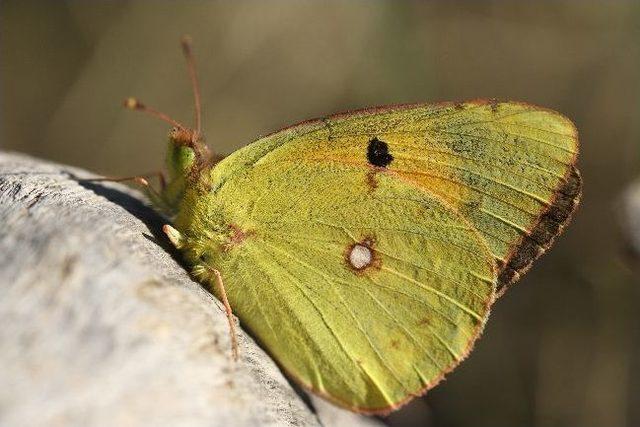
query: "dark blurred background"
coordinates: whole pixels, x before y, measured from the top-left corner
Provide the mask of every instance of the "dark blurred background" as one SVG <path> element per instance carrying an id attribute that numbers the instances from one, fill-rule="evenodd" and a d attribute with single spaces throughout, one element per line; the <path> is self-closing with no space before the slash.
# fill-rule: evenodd
<path id="1" fill-rule="evenodd" d="M 495 306 L 484 336 L 469 359 L 427 396 L 386 419 L 391 425 L 482 426 L 640 426 L 640 349 L 639 278 L 625 252 L 616 220 L 617 200 L 625 185 L 640 173 L 640 2 L 551 1 L 547 2 L 493 1 L 418 2 L 382 1 L 94 2 L 2 1 L 0 26 L 2 99 L 1 146 L 109 175 L 131 175 L 159 168 L 163 158 L 168 128 L 163 123 L 120 108 L 123 98 L 133 95 L 182 121 L 192 123 L 192 98 L 178 40 L 184 32 L 193 36 L 203 91 L 204 123 L 207 140 L 214 150 L 226 154 L 269 132 L 305 119 L 343 110 L 382 104 L 492 97 L 504 100 L 523 100 L 558 110 L 575 121 L 581 136 L 580 166 L 585 182 L 583 203 L 574 221 L 552 250 Z"/>

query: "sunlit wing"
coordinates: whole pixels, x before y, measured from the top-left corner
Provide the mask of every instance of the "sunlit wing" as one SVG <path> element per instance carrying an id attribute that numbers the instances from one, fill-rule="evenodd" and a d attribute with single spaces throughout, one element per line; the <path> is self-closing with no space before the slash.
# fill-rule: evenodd
<path id="1" fill-rule="evenodd" d="M 208 203 L 212 222 L 233 225 L 222 240 L 216 232 L 208 236 L 201 233 L 190 237 L 188 257 L 205 280 L 209 265 L 221 270 L 231 306 L 243 323 L 297 382 L 337 403 L 354 410 L 379 413 L 389 411 L 435 385 L 469 353 L 488 316 L 495 293 L 496 274 L 494 260 L 480 235 L 459 214 L 429 193 L 394 176 L 380 176 L 373 192 L 366 183 L 367 170 L 342 163 L 286 160 L 261 162 L 226 181 Z"/>
<path id="2" fill-rule="evenodd" d="M 581 189 L 581 181 L 576 165 L 578 150 L 577 132 L 571 121 L 556 112 L 522 103 L 473 101 L 465 103 L 448 103 L 380 108 L 342 114 L 307 122 L 264 138 L 251 146 L 262 146 L 265 151 L 251 149 L 259 162 L 274 161 L 281 159 L 301 159 L 359 165 L 372 171 L 365 178 L 369 186 L 375 186 L 377 175 L 392 174 L 415 183 L 443 199 L 461 213 L 482 234 L 501 268 L 499 287 L 505 287 L 517 280 L 550 245 L 569 220 L 579 201 Z M 372 145 L 382 142 L 387 148 L 389 162 L 382 158 L 371 160 L 369 153 Z"/>

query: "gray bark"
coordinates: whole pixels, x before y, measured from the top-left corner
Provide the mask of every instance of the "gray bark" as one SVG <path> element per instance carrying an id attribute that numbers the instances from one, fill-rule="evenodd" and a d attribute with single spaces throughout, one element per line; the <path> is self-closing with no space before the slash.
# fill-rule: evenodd
<path id="1" fill-rule="evenodd" d="M 239 330 L 240 362 L 232 361 L 227 321 L 221 304 L 198 284 L 194 282 L 176 260 L 160 229 L 164 221 L 142 202 L 138 193 L 115 183 L 78 183 L 78 178 L 92 177 L 85 171 L 44 162 L 19 155 L 0 154 L 0 426 L 116 426 L 159 425 L 181 426 L 318 425 L 321 421 L 290 386 L 271 359 L 245 334 Z M 361 425 L 373 425 L 377 421 L 345 413 L 332 406 L 321 406 L 327 420 L 348 419 Z"/>

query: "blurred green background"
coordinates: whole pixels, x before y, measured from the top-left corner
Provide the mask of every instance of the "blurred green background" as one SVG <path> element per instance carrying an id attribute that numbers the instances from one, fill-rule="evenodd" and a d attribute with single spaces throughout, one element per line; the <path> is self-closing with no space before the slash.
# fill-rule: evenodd
<path id="1" fill-rule="evenodd" d="M 640 173 L 640 2 L 570 1 L 540 2 L 499 1 L 413 2 L 387 1 L 88 2 L 4 1 L 0 5 L 1 85 L 1 147 L 113 175 L 130 175 L 156 169 L 162 162 L 168 128 L 164 123 L 120 108 L 123 98 L 133 95 L 182 121 L 192 123 L 192 98 L 178 40 L 184 32 L 193 35 L 203 93 L 205 134 L 212 149 L 225 154 L 284 125 L 342 110 L 381 104 L 494 97 L 504 100 L 523 100 L 558 110 L 574 120 L 581 135 L 580 165 L 585 183 L 582 207 L 562 239 L 495 307 L 486 330 L 471 356 L 434 391 L 385 420 L 392 425 L 480 426 L 640 426 L 640 326 L 638 277 L 624 252 L 621 233 L 616 226 L 616 201 L 624 186 Z"/>

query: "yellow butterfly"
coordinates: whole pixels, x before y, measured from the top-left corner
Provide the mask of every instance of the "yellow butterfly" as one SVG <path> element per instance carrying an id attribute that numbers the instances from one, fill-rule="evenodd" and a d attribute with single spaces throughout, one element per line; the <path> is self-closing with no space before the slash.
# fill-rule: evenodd
<path id="1" fill-rule="evenodd" d="M 201 139 L 199 98 L 189 41 L 183 41 L 196 98 L 196 128 L 190 129 L 130 98 L 127 107 L 148 111 L 172 123 L 167 160 L 168 181 L 158 193 L 147 185 L 148 196 L 173 222 L 164 228 L 172 243 L 181 250 L 195 277 L 207 284 L 296 382 L 346 408 L 363 413 L 386 413 L 430 389 L 467 356 L 486 323 L 493 300 L 521 276 L 550 245 L 569 220 L 580 199 L 581 179 L 575 165 L 578 152 L 577 131 L 570 120 L 553 111 L 518 102 L 478 101 L 381 107 L 339 114 L 304 122 L 260 139 L 217 162 Z"/>

